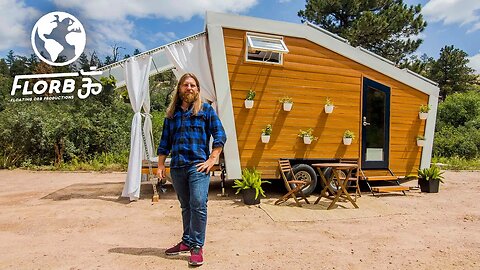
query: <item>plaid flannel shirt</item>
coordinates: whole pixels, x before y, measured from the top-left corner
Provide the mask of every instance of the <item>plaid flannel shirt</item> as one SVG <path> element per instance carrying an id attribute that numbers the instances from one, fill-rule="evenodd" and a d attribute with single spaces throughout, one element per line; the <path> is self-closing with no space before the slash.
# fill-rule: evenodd
<path id="1" fill-rule="evenodd" d="M 214 138 L 212 148 L 223 147 L 226 141 L 226 134 L 222 125 L 217 115 L 213 109 L 209 104 L 204 103 L 201 108 L 196 117 L 192 115 L 191 109 L 184 112 L 180 107 L 176 108 L 173 119 L 165 118 L 164 122 L 162 136 L 157 151 L 157 155 L 169 155 L 171 152 L 171 159 L 170 168 L 180 168 L 206 161 L 210 155 L 209 146 L 209 141 L 211 136 Z"/>

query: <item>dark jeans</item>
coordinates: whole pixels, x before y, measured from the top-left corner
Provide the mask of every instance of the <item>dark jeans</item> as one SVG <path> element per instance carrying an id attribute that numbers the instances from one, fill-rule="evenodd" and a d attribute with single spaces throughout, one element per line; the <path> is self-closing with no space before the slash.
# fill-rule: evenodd
<path id="1" fill-rule="evenodd" d="M 181 168 L 171 168 L 171 175 L 174 189 L 175 189 L 182 210 L 183 232 L 182 241 L 189 246 L 192 247 L 198 246 L 203 247 L 205 240 L 205 236 L 207 220 L 207 210 L 208 192 L 210 179 L 210 175 L 203 172 L 196 172 L 197 167 L 193 166 Z"/>

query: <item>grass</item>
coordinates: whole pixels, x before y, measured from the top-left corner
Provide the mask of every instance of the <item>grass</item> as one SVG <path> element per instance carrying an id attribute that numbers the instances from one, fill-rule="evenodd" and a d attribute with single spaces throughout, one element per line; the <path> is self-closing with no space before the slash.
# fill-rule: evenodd
<path id="1" fill-rule="evenodd" d="M 480 158 L 470 159 L 469 160 L 461 157 L 433 157 L 432 159 L 432 163 L 436 163 L 445 164 L 441 166 L 442 169 L 455 170 L 480 170 Z"/>
<path id="2" fill-rule="evenodd" d="M 123 153 L 103 153 L 97 156 L 92 159 L 83 161 L 75 158 L 68 162 L 63 163 L 59 165 L 46 165 L 40 166 L 31 164 L 28 162 L 22 164 L 21 168 L 32 170 L 49 171 L 104 171 L 108 172 L 119 171 L 127 171 L 128 167 L 128 151 Z"/>

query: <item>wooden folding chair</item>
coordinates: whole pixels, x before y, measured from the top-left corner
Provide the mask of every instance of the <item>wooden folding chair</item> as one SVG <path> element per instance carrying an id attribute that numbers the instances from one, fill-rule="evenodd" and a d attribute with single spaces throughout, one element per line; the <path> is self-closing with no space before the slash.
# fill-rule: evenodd
<path id="1" fill-rule="evenodd" d="M 297 193 L 305 200 L 307 204 L 310 204 L 303 192 L 302 189 L 310 184 L 310 181 L 297 180 L 290 164 L 289 160 L 278 160 L 281 175 L 284 181 L 285 186 L 288 192 L 275 202 L 275 205 L 285 202 L 292 197 L 295 201 L 297 206 L 302 207 L 297 197 Z M 292 189 L 291 184 L 295 184 L 295 188 Z"/>
<path id="2" fill-rule="evenodd" d="M 358 169 L 353 172 L 351 177 L 348 179 L 347 188 L 355 188 L 354 199 L 355 203 L 357 200 L 357 196 L 360 197 L 361 197 L 361 193 L 359 185 L 359 169 Z M 360 168 L 359 159 L 341 159 L 340 162 L 343 163 L 348 163 L 355 164 L 359 165 L 359 168 Z"/>

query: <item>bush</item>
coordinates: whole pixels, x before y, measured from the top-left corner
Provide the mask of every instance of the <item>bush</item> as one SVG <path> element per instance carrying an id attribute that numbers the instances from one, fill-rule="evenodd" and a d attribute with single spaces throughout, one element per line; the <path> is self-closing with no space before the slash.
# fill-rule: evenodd
<path id="1" fill-rule="evenodd" d="M 445 101 L 439 104 L 437 126 L 438 130 L 448 125 L 456 127 L 463 126 L 467 126 L 473 124 L 470 122 L 475 122 L 478 129 L 478 123 L 480 119 L 480 93 L 476 91 L 471 91 L 464 93 L 459 93 L 453 94 L 447 97 Z"/>
<path id="2" fill-rule="evenodd" d="M 456 128 L 452 126 L 444 126 L 440 131 L 436 132 L 434 142 L 434 146 L 433 151 L 435 156 L 450 157 L 458 156 L 468 158 L 474 158 L 480 155 L 480 132 L 478 129 L 470 127 L 465 127 L 463 126 Z"/>

